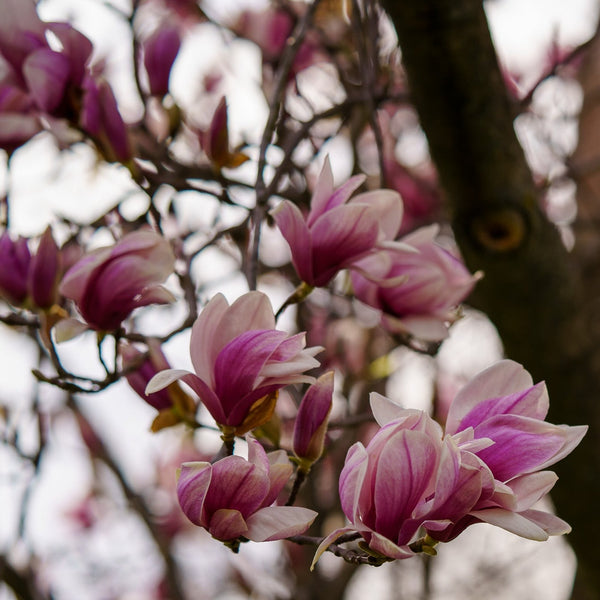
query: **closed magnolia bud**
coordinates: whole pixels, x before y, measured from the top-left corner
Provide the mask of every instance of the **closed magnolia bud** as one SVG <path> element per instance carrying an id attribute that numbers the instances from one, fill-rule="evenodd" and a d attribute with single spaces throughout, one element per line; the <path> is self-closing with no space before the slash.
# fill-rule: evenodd
<path id="1" fill-rule="evenodd" d="M 61 256 L 57 245 L 53 238 L 51 229 L 48 227 L 40 239 L 36 253 L 32 256 L 28 274 L 28 284 L 31 300 L 36 307 L 44 309 L 48 309 L 56 303 L 57 288 L 61 270 Z"/>
<path id="2" fill-rule="evenodd" d="M 31 256 L 28 248 L 27 239 L 20 237 L 15 241 L 10 238 L 9 233 L 5 231 L 0 238 L 0 296 L 13 305 L 21 305 L 25 300 L 27 296 L 27 283 L 29 266 L 31 261 Z"/>
<path id="3" fill-rule="evenodd" d="M 293 451 L 297 458 L 301 469 L 307 471 L 313 463 L 319 459 L 323 451 L 329 416 L 332 406 L 334 375 L 333 371 L 329 371 L 320 377 L 308 390 L 303 398 L 298 411 L 295 424 L 293 442 Z"/>
<path id="4" fill-rule="evenodd" d="M 171 69 L 179 51 L 181 44 L 181 40 L 179 32 L 177 28 L 173 26 L 166 26 L 158 29 L 143 43 L 144 57 L 144 64 L 148 77 L 150 94 L 154 96 L 165 96 L 168 92 L 169 80 Z"/>

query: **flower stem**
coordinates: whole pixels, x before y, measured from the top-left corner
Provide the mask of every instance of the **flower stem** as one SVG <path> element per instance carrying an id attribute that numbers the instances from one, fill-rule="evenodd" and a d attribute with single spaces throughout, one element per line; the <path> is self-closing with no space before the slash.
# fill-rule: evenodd
<path id="1" fill-rule="evenodd" d="M 314 286 L 310 285 L 303 281 L 286 300 L 278 310 L 275 316 L 275 319 L 278 320 L 278 319 L 288 306 L 299 303 L 303 300 L 314 290 Z"/>

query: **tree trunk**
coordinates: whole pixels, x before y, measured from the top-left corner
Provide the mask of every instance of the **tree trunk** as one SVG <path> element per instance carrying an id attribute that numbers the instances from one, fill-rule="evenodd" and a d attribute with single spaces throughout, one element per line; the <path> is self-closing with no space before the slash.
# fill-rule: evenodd
<path id="1" fill-rule="evenodd" d="M 590 425 L 590 430 L 579 448 L 555 468 L 561 477 L 552 494 L 559 514 L 574 527 L 569 539 L 578 557 L 577 600 L 600 598 L 600 555 L 594 546 L 600 535 L 600 441 L 600 320 L 594 307 L 599 297 L 589 278 L 600 281 L 600 251 L 583 272 L 580 252 L 567 253 L 555 226 L 549 222 L 540 207 L 539 196 L 513 126 L 515 111 L 502 80 L 481 0 L 386 0 L 382 1 L 396 28 L 412 97 L 428 141 L 452 215 L 455 234 L 469 268 L 484 271 L 485 277 L 478 285 L 471 302 L 488 314 L 498 329 L 508 356 L 522 363 L 537 380 L 547 380 L 551 404 L 549 420 L 560 423 Z"/>

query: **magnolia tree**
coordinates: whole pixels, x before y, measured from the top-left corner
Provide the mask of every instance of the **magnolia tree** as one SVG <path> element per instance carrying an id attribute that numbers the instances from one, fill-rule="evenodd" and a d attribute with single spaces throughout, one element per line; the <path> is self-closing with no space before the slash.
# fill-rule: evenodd
<path id="1" fill-rule="evenodd" d="M 511 129 L 515 113 L 530 110 L 534 91 L 550 76 L 572 77 L 582 49 L 551 48 L 542 78 L 525 94 L 497 65 L 480 1 L 461 0 L 464 30 L 456 27 L 450 2 L 383 3 L 350 1 L 278 2 L 222 11 L 194 0 L 141 0 L 97 3 L 128 32 L 136 116 L 127 117 L 102 56 L 76 25 L 44 19 L 44 1 L 0 0 L 0 140 L 9 173 L 23 152 L 43 138 L 65 155 L 84 147 L 126 180 L 127 195 L 88 222 L 56 214 L 42 232 L 26 237 L 13 232 L 14 198 L 9 184 L 2 202 L 0 249 L 0 318 L 6 329 L 35 343 L 38 362 L 31 371 L 33 400 L 1 398 L 3 455 L 28 473 L 26 485 L 5 486 L 20 507 L 8 528 L 0 568 L 4 584 L 17 598 L 124 597 L 133 584 L 112 572 L 99 593 L 97 579 L 108 567 L 89 563 L 90 588 L 75 592 L 68 586 L 75 576 L 31 537 L 29 519 L 37 501 L 36 489 L 63 423 L 75 424 L 93 475 L 62 519 L 70 520 L 83 536 L 107 527 L 118 506 L 146 530 L 122 541 L 156 557 L 152 576 L 132 588 L 152 598 L 208 598 L 234 587 L 255 597 L 340 598 L 356 570 L 433 555 L 476 523 L 487 523 L 527 539 L 542 541 L 571 531 L 543 500 L 558 480 L 550 467 L 571 453 L 584 437 L 594 416 L 582 409 L 548 421 L 549 397 L 540 363 L 527 364 L 543 336 L 523 328 L 522 352 L 515 350 L 515 327 L 497 325 L 510 355 L 458 385 L 439 385 L 426 411 L 399 404 L 388 384 L 397 352 L 434 357 L 464 312 L 461 305 L 470 295 L 494 317 L 490 296 L 510 311 L 538 311 L 526 327 L 548 329 L 546 299 L 514 291 L 534 287 L 543 295 L 566 250 L 544 212 L 552 182 L 542 178 L 535 184 Z M 171 449 L 154 459 L 152 485 L 138 486 L 83 405 L 111 393 L 136 399 L 154 413 L 144 424 Z M 260 94 L 248 101 L 261 126 L 231 128 L 230 109 L 245 92 L 231 88 L 229 66 L 208 60 L 201 77 L 188 75 L 192 98 L 178 98 L 171 71 L 189 67 L 214 41 L 257 58 Z M 518 272 L 521 248 L 536 246 L 529 234 L 548 230 L 540 247 L 553 264 L 531 276 L 524 258 L 523 278 L 502 283 L 506 263 Z M 280 539 L 274 581 L 256 583 L 242 557 Z M 206 592 L 186 567 L 186 553 L 215 564 Z M 442 23 L 444 58 L 434 66 L 420 55 L 439 44 L 428 37 L 431 23 Z M 429 139 L 432 157 L 406 152 L 404 139 L 423 139 L 417 115 Z M 450 235 L 448 209 L 470 267 L 466 267 Z M 559 514 L 568 508 L 574 487 L 562 491 Z M 80 339 L 93 340 L 75 357 L 68 350 Z M 472 111 L 472 88 L 488 96 Z M 142 200 L 133 215 L 126 202 L 131 194 Z M 191 199 L 195 220 L 182 209 L 182 199 Z M 463 72 L 456 66 L 467 51 L 470 62 Z M 478 195 L 479 209 L 469 210 L 471 196 Z M 173 352 L 182 340 L 190 352 Z M 52 389 L 52 403 L 40 401 Z M 444 106 L 432 117 L 435 101 Z"/>

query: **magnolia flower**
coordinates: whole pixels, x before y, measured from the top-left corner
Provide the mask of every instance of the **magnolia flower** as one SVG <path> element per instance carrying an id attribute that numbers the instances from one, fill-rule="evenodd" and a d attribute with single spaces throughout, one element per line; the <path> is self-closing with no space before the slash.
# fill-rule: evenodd
<path id="1" fill-rule="evenodd" d="M 541 541 L 571 531 L 566 523 L 552 514 L 531 508 L 554 486 L 556 474 L 545 469 L 570 453 L 578 444 L 587 430 L 586 426 L 551 425 L 543 420 L 548 410 L 548 396 L 544 383 L 533 385 L 530 375 L 517 363 L 505 359 L 482 372 L 460 391 L 450 408 L 444 437 L 440 426 L 424 412 L 402 408 L 380 394 L 371 393 L 371 406 L 377 422 L 382 426 L 365 449 L 359 442 L 350 448 L 339 481 L 341 504 L 350 524 L 328 535 L 318 549 L 315 560 L 342 534 L 351 531 L 359 532 L 373 552 L 390 559 L 411 557 L 417 550 L 425 551 L 439 541 L 450 541 L 472 523 L 487 522 L 526 538 Z M 415 538 L 421 526 L 428 535 L 418 542 Z"/>
<path id="2" fill-rule="evenodd" d="M 544 470 L 569 454 L 579 443 L 587 431 L 587 426 L 554 425 L 544 421 L 550 405 L 547 390 L 543 382 L 534 385 L 530 375 L 520 364 L 505 359 L 483 371 L 460 390 L 450 407 L 445 432 L 455 440 L 463 454 L 469 453 L 476 457 L 483 469 L 489 469 L 493 477 L 493 488 L 482 496 L 465 521 L 437 535 L 439 539 L 452 539 L 471 522 L 483 521 L 496 525 L 523 537 L 544 541 L 550 535 L 561 535 L 570 531 L 568 524 L 552 514 L 533 509 L 533 505 L 550 491 L 557 479 L 556 473 Z"/>
<path id="3" fill-rule="evenodd" d="M 74 90 L 81 86 L 86 69 L 86 65 L 92 53 L 92 44 L 85 36 L 66 23 L 45 23 L 39 19 L 33 0 L 3 0 L 3 18 L 0 24 L 0 53 L 5 67 L 0 77 L 0 145 L 10 150 L 27 140 L 44 127 L 53 128 L 52 118 L 71 118 L 77 111 Z M 60 43 L 60 50 L 52 49 L 48 42 L 48 33 Z"/>
<path id="4" fill-rule="evenodd" d="M 113 331 L 119 328 L 123 320 L 136 308 L 152 304 L 166 304 L 174 300 L 171 293 L 160 285 L 173 272 L 175 259 L 169 244 L 161 235 L 149 230 L 143 230 L 126 235 L 113 246 L 98 249 L 86 255 L 71 267 L 64 276 L 59 288 L 60 293 L 74 301 L 82 316 L 91 328 L 101 331 Z"/>
<path id="5" fill-rule="evenodd" d="M 323 451 L 329 415 L 331 411 L 334 375 L 332 370 L 323 375 L 308 389 L 301 402 L 295 422 L 293 440 L 293 451 L 303 469 L 308 470 L 312 464 L 319 459 Z"/>
<path id="6" fill-rule="evenodd" d="M 391 331 L 411 334 L 428 341 L 438 341 L 447 337 L 447 323 L 456 320 L 456 307 L 468 296 L 481 274 L 471 275 L 460 260 L 434 242 L 439 227 L 435 225 L 419 229 L 401 240 L 414 251 L 398 248 L 387 250 L 389 261 L 387 271 L 383 277 L 376 276 L 375 269 L 380 259 L 368 258 L 360 262 L 361 271 L 353 270 L 351 276 L 354 292 L 358 300 L 382 311 L 382 323 Z"/>
<path id="7" fill-rule="evenodd" d="M 392 559 L 413 557 L 415 553 L 409 546 L 424 521 L 422 514 L 429 498 L 436 488 L 437 477 L 443 445 L 441 427 L 423 412 L 414 410 L 406 410 L 401 417 L 389 423 L 377 432 L 366 448 L 359 441 L 349 449 L 339 480 L 339 491 L 342 509 L 351 525 L 332 532 L 321 544 L 316 553 L 314 563 L 330 544 L 345 532 L 356 531 L 360 533 L 372 553 Z M 446 485 L 442 477 L 439 485 Z"/>
<path id="8" fill-rule="evenodd" d="M 241 435 L 268 421 L 274 409 L 278 390 L 288 384 L 303 382 L 313 383 L 314 379 L 302 373 L 319 365 L 314 356 L 321 347 L 305 348 L 305 337 L 303 333 L 291 336 L 275 329 L 273 310 L 267 297 L 259 292 L 250 292 L 237 299 L 230 307 L 223 295 L 218 294 L 210 300 L 192 327 L 190 352 L 195 374 L 185 370 L 171 369 L 157 374 L 147 386 L 146 393 L 153 393 L 180 379 L 194 390 L 226 436 Z"/>
<path id="9" fill-rule="evenodd" d="M 289 201 L 282 201 L 271 213 L 282 234 L 290 246 L 294 266 L 302 281 L 313 287 L 325 286 L 341 270 L 374 253 L 380 243 L 393 240 L 398 232 L 402 218 L 402 201 L 398 194 L 390 190 L 378 190 L 360 194 L 349 200 L 354 191 L 364 182 L 366 176 L 360 175 L 352 177 L 343 185 L 334 190 L 330 161 L 326 158 L 312 197 L 310 211 L 305 218 L 299 208 Z"/>
<path id="10" fill-rule="evenodd" d="M 249 439 L 248 460 L 235 456 L 229 456 L 214 463 L 196 462 L 182 464 L 177 481 L 177 494 L 181 508 L 191 522 L 206 529 L 214 538 L 227 543 L 236 551 L 241 537 L 258 542 L 277 540 L 303 533 L 310 525 L 318 513 L 305 508 L 286 506 L 273 506 L 279 494 L 289 479 L 293 469 L 284 451 L 276 451 L 267 455 L 261 445 L 255 440 Z"/>

